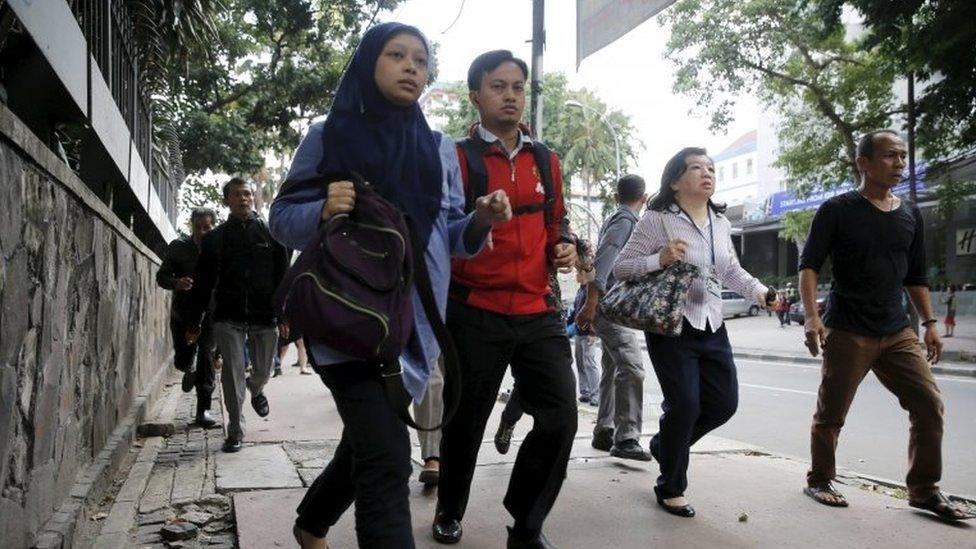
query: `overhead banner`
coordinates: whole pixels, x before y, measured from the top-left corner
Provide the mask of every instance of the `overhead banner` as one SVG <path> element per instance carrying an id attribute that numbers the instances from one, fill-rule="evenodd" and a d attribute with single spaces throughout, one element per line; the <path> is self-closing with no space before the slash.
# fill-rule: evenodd
<path id="1" fill-rule="evenodd" d="M 583 59 L 613 42 L 660 11 L 673 4 L 676 0 L 577 0 L 577 69 Z"/>

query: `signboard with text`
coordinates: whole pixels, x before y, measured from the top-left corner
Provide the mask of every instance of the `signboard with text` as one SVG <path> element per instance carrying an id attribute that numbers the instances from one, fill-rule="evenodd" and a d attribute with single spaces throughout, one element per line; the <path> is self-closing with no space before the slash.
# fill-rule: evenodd
<path id="1" fill-rule="evenodd" d="M 788 212 L 816 208 L 825 201 L 830 198 L 851 190 L 855 188 L 853 182 L 846 182 L 834 189 L 812 194 L 804 198 L 799 198 L 790 190 L 777 192 L 770 196 L 770 215 L 774 217 L 780 216 Z M 916 191 L 922 191 L 926 189 L 925 182 L 926 166 L 923 162 L 916 166 Z M 910 183 L 907 178 L 892 189 L 893 193 L 899 196 L 904 196 L 909 193 Z"/>
<path id="2" fill-rule="evenodd" d="M 969 227 L 971 228 L 958 229 L 956 233 L 956 243 L 955 250 L 957 256 L 966 255 L 972 255 L 976 254 L 976 227 Z"/>

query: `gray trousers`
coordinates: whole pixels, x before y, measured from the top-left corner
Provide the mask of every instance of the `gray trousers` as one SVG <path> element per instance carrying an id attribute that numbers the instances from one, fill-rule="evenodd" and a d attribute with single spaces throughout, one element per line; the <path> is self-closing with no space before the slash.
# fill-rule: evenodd
<path id="1" fill-rule="evenodd" d="M 615 429 L 614 438 L 615 443 L 638 439 L 642 428 L 643 391 L 644 369 L 640 348 L 634 331 L 611 322 L 598 314 L 593 322 L 593 329 L 601 339 L 602 349 L 602 374 L 600 382 L 600 401 L 596 429 Z"/>
<path id="2" fill-rule="evenodd" d="M 584 335 L 576 335 L 574 339 L 575 359 L 578 377 L 578 389 L 580 397 L 593 398 L 598 398 L 600 378 L 595 356 L 595 337 L 592 345 L 588 340 L 588 336 Z"/>
<path id="3" fill-rule="evenodd" d="M 422 427 L 427 427 L 441 423 L 443 415 L 443 387 L 444 383 L 442 358 L 432 362 L 430 366 L 430 375 L 426 392 L 422 401 L 413 405 L 415 421 Z M 417 431 L 421 452 L 421 456 L 424 461 L 431 458 L 439 459 L 440 453 L 441 429 L 433 431 Z"/>
<path id="4" fill-rule="evenodd" d="M 216 322 L 214 326 L 214 341 L 224 359 L 221 378 L 228 424 L 227 431 L 229 438 L 242 440 L 245 433 L 245 423 L 243 408 L 247 389 L 253 397 L 261 394 L 270 376 L 274 356 L 276 352 L 277 331 L 274 326 L 253 326 L 235 322 Z M 251 376 L 245 379 L 245 369 L 244 346 L 246 341 L 252 368 Z"/>

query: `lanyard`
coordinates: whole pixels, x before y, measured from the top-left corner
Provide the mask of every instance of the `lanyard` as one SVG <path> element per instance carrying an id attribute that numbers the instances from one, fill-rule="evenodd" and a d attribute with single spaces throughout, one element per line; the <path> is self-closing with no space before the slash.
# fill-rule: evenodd
<path id="1" fill-rule="evenodd" d="M 709 223 L 709 240 L 711 252 L 711 261 L 713 270 L 716 264 L 714 241 L 714 235 L 712 218 L 711 213 L 711 209 L 707 207 L 707 212 Z M 706 238 L 704 234 L 694 221 L 692 217 L 680 206 L 677 207 L 684 213 L 692 225 L 699 233 L 703 239 Z"/>

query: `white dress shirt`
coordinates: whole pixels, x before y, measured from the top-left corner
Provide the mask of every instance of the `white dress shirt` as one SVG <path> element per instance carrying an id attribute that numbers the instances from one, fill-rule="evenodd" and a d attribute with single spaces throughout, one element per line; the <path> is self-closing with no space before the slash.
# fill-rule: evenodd
<path id="1" fill-rule="evenodd" d="M 709 217 L 702 226 L 698 226 L 676 206 L 672 206 L 668 211 L 647 210 L 636 226 L 630 238 L 619 254 L 614 265 L 613 273 L 616 280 L 633 279 L 648 273 L 661 270 L 660 251 L 669 243 L 669 237 L 662 225 L 666 226 L 671 239 L 680 238 L 688 244 L 684 260 L 701 268 L 701 275 L 691 285 L 684 307 L 684 316 L 695 329 L 705 330 L 708 325 L 714 331 L 719 329 L 723 324 L 722 299 L 707 290 L 706 281 L 712 271 L 712 248 L 710 241 L 713 234 L 714 242 L 715 272 L 721 285 L 739 293 L 747 299 L 755 301 L 764 296 L 769 289 L 746 271 L 740 264 L 731 239 L 731 224 L 725 216 L 711 212 Z"/>

